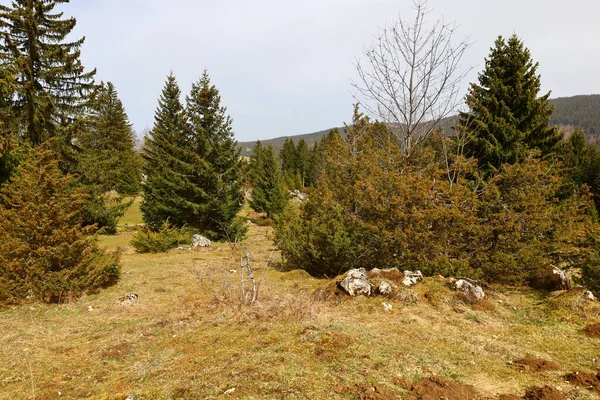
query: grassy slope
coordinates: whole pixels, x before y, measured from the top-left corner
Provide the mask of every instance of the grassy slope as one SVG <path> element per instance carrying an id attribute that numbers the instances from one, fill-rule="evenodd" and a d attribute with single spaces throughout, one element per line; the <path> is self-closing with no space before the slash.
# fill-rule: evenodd
<path id="1" fill-rule="evenodd" d="M 269 256 L 277 259 L 267 228 L 252 225 L 247 243 L 260 276 L 266 275 L 259 304 L 251 308 L 239 306 L 239 281 L 229 262 L 230 248 L 224 243 L 202 251 L 175 250 L 161 255 L 134 254 L 128 246 L 131 231 L 100 240 L 109 250 L 124 246 L 122 281 L 118 285 L 65 306 L 29 305 L 0 310 L 0 399 L 45 399 L 64 398 L 121 399 L 134 394 L 137 399 L 216 398 L 263 399 L 359 399 L 359 385 L 373 385 L 401 397 L 404 392 L 401 379 L 415 380 L 433 374 L 474 385 L 483 398 L 492 398 L 499 393 L 522 394 L 527 386 L 550 384 L 560 388 L 572 399 L 598 398 L 588 390 L 571 387 L 561 377 L 574 369 L 596 371 L 600 366 L 600 339 L 588 338 L 579 332 L 588 322 L 600 320 L 599 306 L 563 295 L 551 301 L 528 291 L 490 290 L 489 299 L 496 309 L 480 312 L 459 302 L 439 279 L 430 278 L 414 289 L 421 301 L 413 305 L 393 300 L 394 312 L 384 313 L 381 298 L 359 299 L 336 298 L 323 300 L 314 295 L 316 289 L 331 286 L 331 282 L 315 280 L 300 271 L 282 272 L 264 267 Z M 561 370 L 539 373 L 520 372 L 511 365 L 514 359 L 529 355 L 559 362 Z M 138 293 L 140 302 L 130 308 L 117 305 L 115 300 L 129 293 Z M 134 223 L 136 210 L 132 210 L 127 223 Z"/>
<path id="2" fill-rule="evenodd" d="M 141 197 L 136 197 L 133 202 L 132 206 L 127 209 L 124 215 L 119 222 L 120 227 L 129 226 L 143 224 L 142 214 L 140 210 Z M 124 200 L 129 202 L 131 198 L 129 198 Z"/>

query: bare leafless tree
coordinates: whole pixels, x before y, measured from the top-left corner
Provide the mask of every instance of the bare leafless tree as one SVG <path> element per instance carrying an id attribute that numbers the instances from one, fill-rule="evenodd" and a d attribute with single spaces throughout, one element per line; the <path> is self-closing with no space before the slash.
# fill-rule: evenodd
<path id="1" fill-rule="evenodd" d="M 426 0 L 414 0 L 415 16 L 413 20 L 406 20 L 399 17 L 397 21 L 382 29 L 374 43 L 364 49 L 365 60 L 357 59 L 356 64 L 359 80 L 351 83 L 357 91 L 356 98 L 364 109 L 376 119 L 389 124 L 390 129 L 397 136 L 404 153 L 408 154 L 435 130 L 441 128 L 442 119 L 453 114 L 461 101 L 459 94 L 460 83 L 470 69 L 461 66 L 461 60 L 465 52 L 470 46 L 468 38 L 455 42 L 454 38 L 457 27 L 456 22 L 449 23 L 439 20 L 432 25 L 428 25 L 426 19 L 430 11 Z"/>
<path id="2" fill-rule="evenodd" d="M 150 129 L 146 127 L 141 132 L 137 131 L 134 131 L 134 150 L 139 153 L 143 152 L 145 138 L 149 136 L 150 134 Z"/>

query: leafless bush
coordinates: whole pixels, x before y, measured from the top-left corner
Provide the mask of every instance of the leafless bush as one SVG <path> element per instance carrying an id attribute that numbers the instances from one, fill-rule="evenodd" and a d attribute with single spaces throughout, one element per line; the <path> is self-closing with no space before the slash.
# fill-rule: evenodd
<path id="1" fill-rule="evenodd" d="M 228 261 L 223 261 L 219 267 L 214 262 L 208 263 L 205 268 L 195 271 L 196 276 L 199 280 L 207 293 L 212 293 L 213 302 L 217 304 L 224 304 L 232 306 L 252 306 L 258 303 L 260 290 L 265 281 L 267 273 L 271 268 L 273 263 L 274 249 L 265 263 L 265 267 L 260 278 L 256 273 L 252 264 L 251 255 L 246 245 L 237 241 L 229 243 L 231 249 Z M 239 261 L 239 266 L 233 265 Z"/>

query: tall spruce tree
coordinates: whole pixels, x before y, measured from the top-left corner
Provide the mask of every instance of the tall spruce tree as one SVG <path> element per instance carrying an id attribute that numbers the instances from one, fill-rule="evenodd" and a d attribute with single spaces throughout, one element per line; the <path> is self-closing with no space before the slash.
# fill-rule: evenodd
<path id="1" fill-rule="evenodd" d="M 262 168 L 263 160 L 263 156 L 265 148 L 260 140 L 257 140 L 252 150 L 249 158 L 248 169 L 248 174 L 251 184 L 257 177 L 259 175 Z"/>
<path id="2" fill-rule="evenodd" d="M 0 42 L 4 51 L 0 53 L 0 62 L 1 66 L 18 64 L 17 95 L 13 104 L 19 111 L 29 139 L 35 146 L 57 135 L 57 127 L 66 125 L 81 112 L 88 99 L 88 93 L 95 88 L 93 80 L 96 70 L 85 72 L 80 59 L 80 50 L 85 38 L 71 42 L 65 41 L 76 25 L 75 18 L 63 19 L 63 13 L 54 11 L 57 4 L 68 3 L 70 0 L 13 0 L 10 6 L 0 5 Z M 70 138 L 66 138 L 62 143 L 68 143 Z"/>
<path id="3" fill-rule="evenodd" d="M 231 118 L 226 115 L 226 108 L 220 105 L 220 94 L 205 71 L 199 82 L 193 84 L 184 109 L 180 101 L 181 93 L 173 76 L 169 76 L 161 97 L 155 116 L 155 125 L 145 143 L 144 152 L 146 182 L 143 187 L 144 199 L 141 207 L 145 222 L 156 230 L 167 220 L 176 226 L 186 225 L 196 229 L 213 239 L 242 235 L 245 230 L 234 218 L 241 207 L 243 196 L 240 166 L 240 152 L 231 130 Z"/>
<path id="4" fill-rule="evenodd" d="M 507 41 L 500 35 L 485 62 L 485 68 L 478 76 L 479 84 L 472 83 L 465 100 L 470 111 L 461 113 L 456 129 L 471 136 L 466 148 L 467 154 L 478 158 L 480 167 L 485 174 L 493 174 L 504 163 L 514 164 L 522 161 L 530 149 L 539 149 L 543 155 L 554 152 L 561 138 L 557 129 L 548 125 L 554 108 L 548 101 L 550 93 L 538 97 L 541 88 L 540 77 L 537 73 L 538 63 L 533 62 L 529 51 L 517 36 L 513 35 Z"/>
<path id="5" fill-rule="evenodd" d="M 190 93 L 186 100 L 186 109 L 190 131 L 189 136 L 191 152 L 191 164 L 193 168 L 191 175 L 194 196 L 190 198 L 191 214 L 187 222 L 191 226 L 200 229 L 207 235 L 217 239 L 242 235 L 245 233 L 243 226 L 236 221 L 236 214 L 241 208 L 243 200 L 243 183 L 241 177 L 241 166 L 240 153 L 231 128 L 232 120 L 226 113 L 226 107 L 221 105 L 221 97 L 218 90 L 211 82 L 206 69 L 199 81 L 193 85 Z"/>
<path id="6" fill-rule="evenodd" d="M 108 233 L 116 233 L 118 219 L 122 216 L 132 202 L 123 202 L 123 195 L 137 195 L 141 189 L 140 178 L 140 159 L 133 149 L 134 145 L 133 132 L 126 113 L 113 84 L 101 84 L 92 101 L 84 122 L 80 127 L 77 134 L 76 142 L 78 150 L 76 168 L 79 177 L 78 182 L 89 196 L 86 202 L 86 210 L 83 221 L 87 224 L 96 224 L 98 228 Z M 110 192 L 118 192 L 121 196 L 114 197 Z"/>
<path id="7" fill-rule="evenodd" d="M 250 159 L 250 176 L 253 187 L 252 198 L 250 201 L 251 208 L 258 212 L 266 212 L 269 217 L 271 217 L 282 212 L 287 202 L 287 192 L 283 184 L 283 178 L 280 166 L 274 150 L 272 146 L 263 147 L 259 140 L 253 149 Z"/>
<path id="8" fill-rule="evenodd" d="M 181 102 L 181 91 L 172 72 L 167 79 L 159 100 L 159 104 L 155 114 L 154 126 L 145 139 L 143 154 L 144 163 L 142 169 L 146 178 L 143 187 L 143 197 L 141 209 L 145 223 L 153 229 L 159 229 L 167 219 L 176 226 L 181 226 L 188 222 L 191 211 L 193 188 L 188 178 L 191 171 L 190 141 L 187 135 L 188 131 L 184 107 Z"/>
<path id="9" fill-rule="evenodd" d="M 102 193 L 114 190 L 120 194 L 137 194 L 140 190 L 140 161 L 134 150 L 134 136 L 132 128 L 122 103 L 112 81 L 106 84 L 102 83 L 90 108 L 90 112 L 86 118 L 86 126 L 76 140 L 81 150 L 80 165 L 80 172 L 84 177 L 87 184 L 92 184 Z"/>
<path id="10" fill-rule="evenodd" d="M 315 186 L 317 181 L 320 167 L 320 163 L 322 159 L 321 149 L 320 142 L 316 141 L 310 150 L 309 155 L 309 161 L 307 171 L 307 182 L 306 186 Z"/>
<path id="11" fill-rule="evenodd" d="M 299 160 L 296 145 L 292 138 L 287 138 L 284 142 L 279 154 L 280 162 L 286 185 L 290 190 L 302 188 L 302 177 L 298 169 Z"/>

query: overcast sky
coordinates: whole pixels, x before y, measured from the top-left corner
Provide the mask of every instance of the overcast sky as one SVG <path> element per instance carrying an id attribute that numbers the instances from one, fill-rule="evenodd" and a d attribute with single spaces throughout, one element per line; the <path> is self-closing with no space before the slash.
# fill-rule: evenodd
<path id="1" fill-rule="evenodd" d="M 185 95 L 206 67 L 222 96 L 222 100 L 233 120 L 236 138 L 241 141 L 261 139 L 312 132 L 338 126 L 351 119 L 353 98 L 349 81 L 356 77 L 354 62 L 364 45 L 371 43 L 379 28 L 401 16 L 412 18 L 411 0 L 72 0 L 59 8 L 78 19 L 75 35 L 87 37 L 81 56 L 85 66 L 98 69 L 97 80 L 114 81 L 136 131 L 152 126 L 154 111 L 167 74 L 173 70 Z M 464 83 L 475 80 L 496 37 L 518 34 L 540 65 L 543 89 L 552 91 L 552 97 L 600 93 L 600 22 L 600 0 L 451 0 L 430 0 L 433 11 L 429 18 L 433 22 L 443 16 L 446 21 L 455 21 L 460 25 L 459 36 L 469 35 L 474 43 L 463 59 L 465 66 L 474 68 Z"/>

